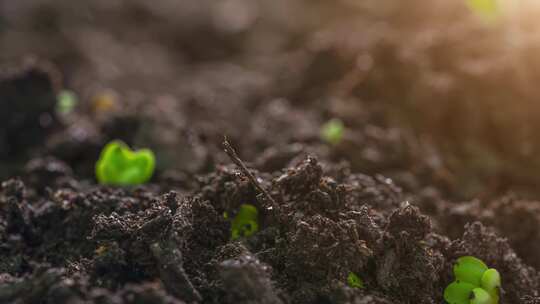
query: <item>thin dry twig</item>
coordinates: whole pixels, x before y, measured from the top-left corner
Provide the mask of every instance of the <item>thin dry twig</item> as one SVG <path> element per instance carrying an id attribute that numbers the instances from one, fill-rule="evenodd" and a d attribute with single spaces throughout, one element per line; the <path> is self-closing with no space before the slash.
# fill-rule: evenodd
<path id="1" fill-rule="evenodd" d="M 241 171 L 249 180 L 252 185 L 271 203 L 273 208 L 278 207 L 276 202 L 269 193 L 269 192 L 264 189 L 260 184 L 252 173 L 248 169 L 241 159 L 238 156 L 236 152 L 229 142 L 226 135 L 222 144 L 225 151 L 232 161 L 239 167 Z"/>

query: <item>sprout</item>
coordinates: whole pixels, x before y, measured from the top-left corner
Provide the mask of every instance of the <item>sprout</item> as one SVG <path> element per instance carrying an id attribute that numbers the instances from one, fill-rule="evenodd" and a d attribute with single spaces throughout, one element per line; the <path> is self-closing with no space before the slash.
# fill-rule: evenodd
<path id="1" fill-rule="evenodd" d="M 231 228 L 231 236 L 232 240 L 235 240 L 242 236 L 247 237 L 251 236 L 258 231 L 258 211 L 256 207 L 252 205 L 248 204 L 242 204 L 238 212 L 232 221 Z"/>
<path id="2" fill-rule="evenodd" d="M 489 269 L 483 273 L 481 280 L 481 285 L 484 289 L 489 290 L 493 290 L 499 288 L 501 285 L 501 279 L 500 275 L 497 270 L 493 269 Z"/>
<path id="3" fill-rule="evenodd" d="M 347 281 L 348 285 L 353 288 L 363 288 L 365 287 L 362 279 L 357 275 L 353 272 L 351 272 L 348 274 Z"/>
<path id="4" fill-rule="evenodd" d="M 481 278 L 484 273 L 488 268 L 483 261 L 471 256 L 466 256 L 458 259 L 457 263 L 453 266 L 453 271 L 457 281 L 468 282 L 478 287 L 481 283 Z"/>
<path id="5" fill-rule="evenodd" d="M 93 97 L 91 104 L 92 108 L 95 113 L 107 113 L 113 111 L 117 108 L 118 100 L 117 94 L 111 90 L 106 90 Z"/>
<path id="6" fill-rule="evenodd" d="M 447 302 L 451 304 L 470 304 L 471 294 L 475 287 L 475 285 L 465 282 L 456 281 L 447 286 L 444 292 L 444 297 Z"/>
<path id="7" fill-rule="evenodd" d="M 118 185 L 126 186 L 127 185 L 136 185 L 145 183 L 152 177 L 155 167 L 155 157 L 153 152 L 148 149 L 144 149 L 136 151 L 132 151 L 126 144 L 120 141 L 113 141 L 105 146 L 96 165 L 96 175 L 97 179 L 101 184 Z"/>
<path id="8" fill-rule="evenodd" d="M 444 297 L 447 302 L 451 304 L 498 304 L 499 300 L 499 289 L 501 285 L 501 280 L 499 272 L 493 268 L 489 269 L 483 261 L 471 256 L 467 256 L 459 258 L 453 269 L 455 280 L 444 290 Z"/>
<path id="9" fill-rule="evenodd" d="M 499 6 L 497 0 L 466 0 L 467 5 L 471 11 L 475 13 L 485 21 L 489 23 L 495 22 L 498 18 L 500 14 Z"/>
<path id="10" fill-rule="evenodd" d="M 322 126 L 321 129 L 320 135 L 323 140 L 328 143 L 334 145 L 338 144 L 342 140 L 345 128 L 343 122 L 338 119 L 331 119 Z"/>
<path id="11" fill-rule="evenodd" d="M 484 289 L 480 288 L 476 288 L 472 290 L 473 295 L 471 296 L 470 303 L 473 304 L 494 304 L 497 302 L 493 302 L 493 300 L 489 293 L 487 293 Z"/>
<path id="12" fill-rule="evenodd" d="M 77 97 L 75 93 L 69 90 L 63 90 L 58 94 L 57 99 L 56 110 L 59 114 L 66 115 L 72 112 L 76 105 L 77 105 L 78 101 Z"/>

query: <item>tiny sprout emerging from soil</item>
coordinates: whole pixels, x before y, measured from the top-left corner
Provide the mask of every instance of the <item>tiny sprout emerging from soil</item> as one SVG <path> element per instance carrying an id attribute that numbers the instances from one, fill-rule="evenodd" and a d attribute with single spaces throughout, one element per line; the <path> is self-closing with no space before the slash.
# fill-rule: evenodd
<path id="1" fill-rule="evenodd" d="M 258 211 L 256 207 L 252 205 L 248 204 L 242 204 L 238 212 L 232 221 L 231 228 L 231 237 L 233 241 L 243 236 L 248 237 L 252 235 L 257 232 L 259 227 L 258 222 Z"/>
<path id="2" fill-rule="evenodd" d="M 348 285 L 353 288 L 363 288 L 365 287 L 362 279 L 357 275 L 353 272 L 351 272 L 348 274 L 347 281 Z"/>
<path id="3" fill-rule="evenodd" d="M 338 144 L 342 140 L 345 128 L 345 127 L 342 121 L 338 119 L 331 119 L 322 126 L 321 129 L 320 135 L 323 140 L 328 143 L 334 145 Z"/>
<path id="4" fill-rule="evenodd" d="M 117 96 L 115 92 L 111 90 L 105 90 L 93 98 L 91 103 L 93 111 L 96 113 L 107 113 L 113 111 L 117 106 L 118 100 Z"/>
<path id="5" fill-rule="evenodd" d="M 77 97 L 75 93 L 69 90 L 63 90 L 58 94 L 57 99 L 56 110 L 58 114 L 66 115 L 71 113 L 77 105 L 78 101 Z"/>
<path id="6" fill-rule="evenodd" d="M 142 184 L 146 182 L 152 177 L 155 167 L 155 155 L 150 149 L 142 149 L 137 151 L 133 151 L 123 142 L 115 140 L 107 144 L 102 151 L 99 159 L 96 165 L 96 176 L 99 183 L 103 184 L 125 186 Z"/>
<path id="7" fill-rule="evenodd" d="M 500 275 L 496 269 L 489 269 L 483 261 L 471 256 L 466 256 L 458 259 L 453 269 L 455 280 L 444 290 L 444 297 L 447 302 L 451 304 L 499 304 L 499 289 L 501 285 L 501 280 Z"/>
<path id="8" fill-rule="evenodd" d="M 466 3 L 470 10 L 472 11 L 485 21 L 485 22 L 490 23 L 497 21 L 500 13 L 500 9 L 498 4 L 498 0 L 466 0 Z"/>

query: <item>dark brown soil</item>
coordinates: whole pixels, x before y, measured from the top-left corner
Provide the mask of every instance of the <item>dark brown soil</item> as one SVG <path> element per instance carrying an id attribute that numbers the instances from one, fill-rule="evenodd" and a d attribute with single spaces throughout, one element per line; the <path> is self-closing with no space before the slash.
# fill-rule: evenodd
<path id="1" fill-rule="evenodd" d="M 0 303 L 73 304 L 172 303 L 292 303 L 411 304 L 444 303 L 443 290 L 452 280 L 452 265 L 459 256 L 474 255 L 502 273 L 501 304 L 540 303 L 540 170 L 539 107 L 540 41 L 531 33 L 540 15 L 537 5 L 507 13 L 500 24 L 485 25 L 459 1 L 319 1 L 297 0 L 99 1 L 0 1 L 0 238 Z M 93 169 L 102 147 L 112 139 L 121 139 L 134 147 L 149 147 L 157 154 L 157 170 L 150 184 L 124 188 L 97 185 Z M 260 212 L 260 230 L 252 236 L 231 242 L 230 223 L 222 214 L 234 215 L 242 204 L 254 204 Z M 321 125 L 331 118 L 341 118 L 346 127 L 343 140 L 336 145 L 326 144 L 319 136 Z M 63 115 L 56 113 L 56 97 L 61 89 L 74 90 L 80 101 L 72 113 Z M 347 274 L 356 272 L 366 284 L 362 289 L 347 287 Z M 226 134 L 241 161 L 224 152 L 222 144 Z"/>

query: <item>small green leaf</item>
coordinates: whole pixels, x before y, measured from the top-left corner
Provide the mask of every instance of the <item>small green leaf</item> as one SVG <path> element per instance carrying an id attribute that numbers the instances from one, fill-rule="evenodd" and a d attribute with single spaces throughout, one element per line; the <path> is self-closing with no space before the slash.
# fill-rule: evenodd
<path id="1" fill-rule="evenodd" d="M 486 290 L 487 292 L 492 293 L 494 292 L 497 293 L 498 289 L 501 285 L 501 278 L 499 272 L 495 269 L 491 268 L 484 272 L 484 273 L 481 279 L 481 284 L 482 288 Z"/>
<path id="2" fill-rule="evenodd" d="M 444 292 L 444 299 L 450 304 L 469 304 L 472 294 L 474 288 L 475 290 L 475 285 L 465 282 L 460 282 L 456 281 L 447 286 Z"/>
<path id="3" fill-rule="evenodd" d="M 466 256 L 458 259 L 453 269 L 456 280 L 447 287 L 444 292 L 444 297 L 447 302 L 451 304 L 498 304 L 499 300 L 499 288 L 501 284 L 501 280 L 500 275 L 496 269 L 488 269 L 484 262 L 472 256 Z"/>
<path id="4" fill-rule="evenodd" d="M 69 90 L 63 90 L 58 94 L 57 99 L 56 110 L 59 114 L 66 115 L 72 112 L 76 105 L 77 105 L 78 101 L 77 97 L 75 93 Z"/>
<path id="5" fill-rule="evenodd" d="M 328 143 L 334 145 L 338 144 L 342 140 L 345 128 L 345 127 L 342 121 L 338 119 L 331 119 L 322 126 L 321 129 L 320 135 L 323 140 Z"/>
<path id="6" fill-rule="evenodd" d="M 142 149 L 137 151 L 133 151 L 124 143 L 120 141 L 112 141 L 103 148 L 99 159 L 96 164 L 96 175 L 97 179 L 101 184 L 118 185 L 126 186 L 142 184 L 146 182 L 152 177 L 155 167 L 155 155 L 150 149 Z"/>
<path id="7" fill-rule="evenodd" d="M 487 22 L 493 22 L 497 20 L 500 14 L 500 9 L 497 0 L 466 0 L 467 5 L 469 9 L 478 15 Z"/>
<path id="8" fill-rule="evenodd" d="M 258 221 L 258 211 L 256 207 L 252 205 L 248 204 L 243 204 L 234 218 L 231 225 L 231 236 L 232 240 L 235 240 L 241 237 L 241 236 L 248 237 L 252 235 L 257 232 L 259 228 Z"/>
<path id="9" fill-rule="evenodd" d="M 357 275 L 353 272 L 351 272 L 348 274 L 347 281 L 348 285 L 353 288 L 363 288 L 365 287 L 362 279 Z"/>
<path id="10" fill-rule="evenodd" d="M 454 266 L 453 270 L 456 280 L 457 281 L 466 282 L 474 285 L 478 287 L 481 283 L 481 279 L 484 273 L 488 268 L 485 263 L 478 259 L 474 257 L 470 256 L 466 256 L 458 259 L 456 264 Z"/>
<path id="11" fill-rule="evenodd" d="M 494 303 L 492 298 L 488 292 L 481 288 L 476 288 L 472 290 L 473 294 L 470 301 L 470 304 L 497 304 L 495 303 Z"/>

